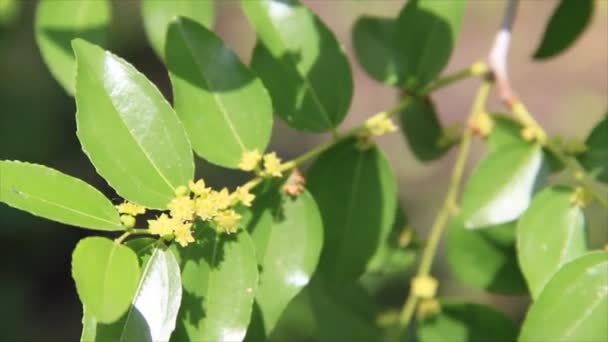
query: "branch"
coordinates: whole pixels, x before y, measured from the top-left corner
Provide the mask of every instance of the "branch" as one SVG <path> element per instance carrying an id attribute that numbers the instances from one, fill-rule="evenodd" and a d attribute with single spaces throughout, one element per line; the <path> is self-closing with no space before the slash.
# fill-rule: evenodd
<path id="1" fill-rule="evenodd" d="M 511 39 L 513 23 L 516 15 L 517 7 L 519 0 L 508 0 L 501 26 L 496 36 L 488 57 L 488 63 L 490 68 L 493 73 L 501 98 L 505 102 L 510 109 L 517 100 L 509 81 L 507 68 L 508 62 L 508 56 Z"/>

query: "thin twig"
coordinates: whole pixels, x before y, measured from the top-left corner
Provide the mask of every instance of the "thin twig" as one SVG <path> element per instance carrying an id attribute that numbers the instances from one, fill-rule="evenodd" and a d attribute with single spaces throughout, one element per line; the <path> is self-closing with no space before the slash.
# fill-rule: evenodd
<path id="1" fill-rule="evenodd" d="M 508 0 L 506 7 L 505 12 L 501 26 L 496 36 L 488 57 L 488 64 L 495 78 L 496 84 L 502 99 L 510 109 L 516 101 L 516 97 L 511 86 L 508 75 L 508 57 L 512 33 L 512 29 L 515 18 L 519 0 Z"/>

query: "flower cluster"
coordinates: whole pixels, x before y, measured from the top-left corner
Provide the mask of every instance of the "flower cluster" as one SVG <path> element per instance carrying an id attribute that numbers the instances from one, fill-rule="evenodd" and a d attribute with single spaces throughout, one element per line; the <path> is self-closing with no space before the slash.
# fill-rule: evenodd
<path id="1" fill-rule="evenodd" d="M 201 179 L 196 182 L 190 181 L 188 188 L 183 186 L 176 189 L 176 197 L 171 200 L 167 207 L 171 211 L 169 215 L 163 214 L 156 219 L 148 221 L 150 233 L 161 236 L 173 237 L 181 246 L 185 246 L 195 241 L 192 232 L 193 223 L 198 219 L 212 224 L 219 232 L 232 233 L 237 231 L 241 216 L 232 208 L 239 203 L 245 206 L 251 206 L 255 196 L 249 192 L 249 188 L 239 187 L 231 194 L 226 187 L 218 191 L 206 186 L 205 182 Z"/>
<path id="2" fill-rule="evenodd" d="M 385 112 L 383 112 L 373 116 L 366 120 L 365 125 L 366 129 L 373 135 L 378 136 L 388 133 L 397 131 L 397 127 L 395 125 Z"/>
<path id="3" fill-rule="evenodd" d="M 281 159 L 277 157 L 276 153 L 274 152 L 269 153 L 262 156 L 258 150 L 252 150 L 244 153 L 238 166 L 241 170 L 246 171 L 251 171 L 258 170 L 260 166 L 260 162 L 264 161 L 263 162 L 263 169 L 260 173 L 261 176 L 268 177 L 282 177 L 281 164 Z"/>
<path id="4" fill-rule="evenodd" d="M 134 228 L 136 221 L 135 217 L 139 215 L 145 214 L 146 210 L 145 208 L 136 204 L 128 202 L 124 202 L 116 207 L 119 213 L 121 214 L 120 219 L 123 225 L 127 228 Z"/>

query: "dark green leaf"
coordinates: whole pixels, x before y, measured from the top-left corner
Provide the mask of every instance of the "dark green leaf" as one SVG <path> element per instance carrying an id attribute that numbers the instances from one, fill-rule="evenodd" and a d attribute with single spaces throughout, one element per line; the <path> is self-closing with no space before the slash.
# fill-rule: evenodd
<path id="1" fill-rule="evenodd" d="M 517 228 L 517 256 L 531 292 L 533 298 L 537 298 L 545 285 L 557 271 L 566 263 L 578 257 L 587 251 L 585 224 L 585 218 L 582 209 L 572 203 L 573 190 L 567 187 L 555 186 L 544 190 L 535 197 L 527 211 L 522 215 Z"/>
<path id="2" fill-rule="evenodd" d="M 172 19 L 179 16 L 187 17 L 200 24 L 210 28 L 213 26 L 214 16 L 214 5 L 213 0 L 180 0 L 176 1 L 160 0 L 143 0 L 141 3 L 141 8 L 144 27 L 146 35 L 157 55 L 161 57 L 165 56 L 165 42 L 169 26 Z"/>
<path id="3" fill-rule="evenodd" d="M 120 230 L 124 229 L 120 221 L 118 213 L 110 201 L 97 190 L 85 182 L 41 165 L 27 163 L 16 161 L 0 161 L 0 202 L 4 203 L 15 208 L 27 211 L 35 215 L 66 224 L 82 227 L 101 230 Z"/>
<path id="4" fill-rule="evenodd" d="M 594 0 L 561 0 L 559 5 L 554 12 L 549 22 L 546 27 L 540 44 L 534 54 L 534 59 L 545 59 L 553 57 L 561 53 L 568 48 L 577 40 L 587 27 L 593 14 L 594 4 Z"/>
<path id="5" fill-rule="evenodd" d="M 545 182 L 547 172 L 542 149 L 538 146 L 523 141 L 517 144 L 511 144 L 492 153 L 480 162 L 470 177 L 464 189 L 462 201 L 462 210 L 465 228 L 473 229 L 506 223 L 517 219 L 527 208 L 535 191 Z"/>
<path id="6" fill-rule="evenodd" d="M 357 150 L 355 138 L 341 143 L 322 154 L 311 167 L 308 174 L 308 188 L 315 199 L 322 214 L 325 233 L 323 249 L 319 269 L 331 283 L 348 283 L 358 278 L 365 270 L 366 266 L 378 247 L 380 241 L 384 241 L 388 235 L 392 226 L 396 205 L 396 197 L 397 187 L 391 167 L 381 151 L 376 146 L 364 151 Z"/>
<path id="7" fill-rule="evenodd" d="M 172 23 L 169 29 L 166 56 L 175 98 L 175 109 L 186 127 L 196 152 L 208 161 L 223 166 L 233 168 L 237 167 L 244 152 L 256 149 L 261 152 L 265 150 L 270 138 L 272 126 L 272 102 L 262 83 L 215 34 L 192 20 L 185 18 L 179 18 Z"/>
<path id="8" fill-rule="evenodd" d="M 520 294 L 528 292 L 525 281 L 517 263 L 517 259 L 515 247 L 515 222 L 506 223 L 481 229 L 471 230 L 464 227 L 463 221 L 460 217 L 455 219 L 448 232 L 447 253 L 447 259 L 452 271 L 460 281 L 468 285 L 484 289 L 490 292 L 510 294 Z"/>
<path id="9" fill-rule="evenodd" d="M 280 186 L 273 186 L 263 194 L 258 195 L 247 217 L 249 231 L 256 248 L 256 252 L 261 271 L 260 284 L 256 293 L 256 302 L 259 307 L 265 335 L 270 334 L 287 305 L 308 283 L 318 263 L 323 241 L 323 227 L 321 218 L 318 208 L 311 195 L 306 191 L 293 198 L 283 192 Z"/>
<path id="10" fill-rule="evenodd" d="M 36 12 L 36 40 L 46 64 L 55 78 L 70 95 L 75 93 L 76 61 L 71 45 L 71 41 L 76 38 L 81 38 L 95 44 L 104 45 L 106 40 L 107 33 L 111 18 L 111 6 L 108 0 L 90 1 L 67 1 L 41 0 L 38 5 Z"/>
<path id="11" fill-rule="evenodd" d="M 398 53 L 398 60 L 404 73 L 405 82 L 403 86 L 412 91 L 420 89 L 438 76 L 448 62 L 459 34 L 465 6 L 465 0 L 442 1 L 430 0 L 414 0 L 408 2 L 397 18 L 397 31 L 394 42 Z"/>
<path id="12" fill-rule="evenodd" d="M 255 27 L 260 40 L 255 48 L 252 59 L 252 66 L 262 79 L 270 92 L 275 112 L 294 128 L 309 131 L 325 131 L 333 129 L 343 120 L 350 106 L 353 89 L 351 70 L 344 52 L 330 30 L 307 8 L 303 6 L 296 0 L 268 0 L 254 1 L 242 0 L 242 6 L 247 16 Z"/>
<path id="13" fill-rule="evenodd" d="M 182 289 L 179 266 L 174 256 L 171 252 L 156 248 L 151 251 L 144 268 L 130 309 L 124 314 L 120 320 L 109 325 L 98 323 L 93 316 L 89 314 L 87 309 L 83 307 L 83 330 L 81 341 L 168 341 L 175 326 L 178 311 L 182 296 Z M 147 254 L 145 248 L 141 254 Z"/>
<path id="14" fill-rule="evenodd" d="M 106 238 L 98 237 L 89 237 L 80 241 L 73 252 L 72 261 L 72 275 L 75 281 L 78 294 L 83 304 L 92 317 L 98 322 L 105 323 L 112 323 L 119 319 L 127 310 L 136 292 L 140 275 L 140 269 L 137 255 L 129 248 Z"/>
<path id="15" fill-rule="evenodd" d="M 187 184 L 193 177 L 194 169 L 191 147 L 183 127 L 174 111 L 155 86 L 132 66 L 118 57 L 96 46 L 81 40 L 76 40 L 73 44 L 76 53 L 78 69 L 76 87 L 78 136 L 83 148 L 98 171 L 119 194 L 128 200 L 150 208 L 164 208 L 174 195 L 174 190 L 179 186 Z"/>
<path id="16" fill-rule="evenodd" d="M 373 299 L 367 294 L 363 288 L 356 283 L 351 283 L 344 286 L 335 287 L 332 283 L 320 277 L 315 277 L 309 286 L 311 303 L 315 316 L 317 329 L 316 336 L 319 342 L 352 341 L 381 341 L 381 331 L 374 325 L 377 312 Z"/>
<path id="17" fill-rule="evenodd" d="M 241 341 L 245 336 L 250 319 L 254 297 L 258 281 L 258 274 L 255 250 L 251 240 L 247 233 L 243 231 L 236 234 L 218 236 L 211 228 L 205 228 L 195 243 L 183 248 L 177 246 L 173 250 L 178 256 L 182 270 L 182 281 L 184 290 L 176 330 L 172 337 L 172 341 Z"/>
<path id="18" fill-rule="evenodd" d="M 357 58 L 359 62 L 364 69 L 371 77 L 380 82 L 390 85 L 399 85 L 403 83 L 403 72 L 401 69 L 401 64 L 396 55 L 394 44 L 393 45 L 396 29 L 396 20 L 389 18 L 366 16 L 358 18 L 353 29 L 353 43 Z"/>
<path id="19" fill-rule="evenodd" d="M 412 99 L 400 114 L 400 118 L 402 130 L 412 152 L 420 161 L 429 161 L 437 159 L 444 155 L 450 148 L 453 144 L 442 141 L 443 130 L 434 106 L 431 100 L 427 99 Z"/>
<path id="20" fill-rule="evenodd" d="M 593 129 L 586 141 L 587 150 L 579 158 L 580 161 L 585 168 L 597 175 L 597 179 L 602 182 L 608 183 L 608 112 L 602 120 Z"/>
<path id="21" fill-rule="evenodd" d="M 608 341 L 608 325 L 606 321 L 608 310 L 608 252 L 593 252 L 580 257 L 565 265 L 554 275 L 530 308 L 523 324 L 519 340 L 532 342 L 541 341 Z"/>
<path id="22" fill-rule="evenodd" d="M 418 335 L 420 342 L 439 342 L 443 341 L 448 342 L 486 342 L 490 341 L 499 342 L 512 342 L 516 340 L 517 334 L 517 328 L 514 322 L 512 321 L 501 312 L 487 306 L 473 303 L 451 302 L 441 302 L 441 313 L 435 316 L 422 321 L 419 325 L 418 331 Z"/>

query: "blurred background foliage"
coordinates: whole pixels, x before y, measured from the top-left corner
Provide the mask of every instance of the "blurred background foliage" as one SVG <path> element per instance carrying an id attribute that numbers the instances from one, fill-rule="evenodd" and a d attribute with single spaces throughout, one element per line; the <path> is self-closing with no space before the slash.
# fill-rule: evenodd
<path id="1" fill-rule="evenodd" d="M 75 104 L 51 76 L 40 56 L 33 35 L 35 0 L 18 0 L 21 6 L 0 27 L 0 159 L 19 159 L 47 165 L 86 180 L 117 201 L 117 197 L 103 180 L 98 176 L 81 150 L 75 134 Z M 0 302 L 3 306 L 0 315 L 0 327 L 5 341 L 74 341 L 80 336 L 81 309 L 70 273 L 70 255 L 75 243 L 88 232 L 44 220 L 1 204 L 0 209 L 0 273 Z M 584 138 L 606 111 L 608 99 L 608 1 L 600 0 L 590 27 L 576 44 L 563 55 L 545 62 L 534 62 L 531 57 L 557 1 L 522 0 L 515 26 L 510 68 L 512 81 L 519 94 L 549 133 L 571 138 Z M 371 114 L 391 107 L 397 100 L 395 89 L 377 83 L 366 76 L 354 58 L 351 36 L 352 23 L 362 14 L 393 16 L 403 7 L 403 0 L 304 0 L 334 31 L 347 52 L 354 72 L 355 94 L 344 128 L 355 125 Z M 455 150 L 437 162 L 422 165 L 414 157 L 398 133 L 379 140 L 379 144 L 385 149 L 398 177 L 401 202 L 413 227 L 424 237 L 446 191 L 449 171 L 454 161 Z M 115 0 L 108 48 L 131 63 L 153 81 L 170 100 L 171 96 L 167 72 L 144 37 L 138 0 Z M 455 71 L 485 57 L 501 19 L 504 3 L 500 1 L 469 0 L 462 33 L 446 72 Z M 256 36 L 242 13 L 238 1 L 217 0 L 215 29 L 248 63 Z M 441 257 L 435 267 L 441 279 L 440 296 L 462 295 L 480 302 L 494 303 L 519 322 L 529 299 L 525 296 L 492 295 L 463 286 L 450 273 Z M 478 81 L 470 80 L 442 90 L 433 95 L 442 121 L 447 124 L 465 119 Z M 295 132 L 277 120 L 271 148 L 286 160 L 309 149 L 328 136 Z M 591 247 L 598 248 L 608 242 L 608 213 L 595 204 L 587 209 Z M 213 185 L 235 185 L 244 180 L 242 173 L 220 169 L 199 160 L 197 171 Z M 406 293 L 406 278 L 383 302 L 400 306 Z M 300 331 L 305 330 L 308 312 L 292 312 L 284 320 L 290 321 L 303 319 Z M 277 332 L 277 340 L 292 335 L 290 324 Z M 484 152 L 481 144 L 477 144 L 469 170 Z M 495 96 L 489 109 L 503 108 Z"/>

